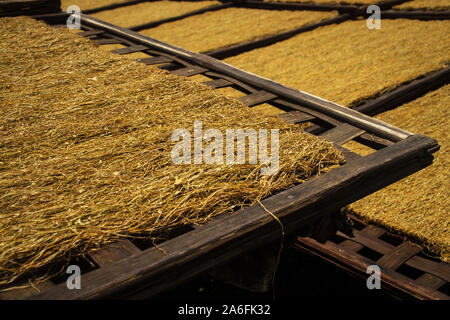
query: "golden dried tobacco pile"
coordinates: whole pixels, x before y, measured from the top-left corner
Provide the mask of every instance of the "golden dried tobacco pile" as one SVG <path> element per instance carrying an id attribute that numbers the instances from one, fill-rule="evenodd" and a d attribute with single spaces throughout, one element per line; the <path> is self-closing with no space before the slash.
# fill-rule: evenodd
<path id="1" fill-rule="evenodd" d="M 233 98 L 228 98 L 209 88 L 188 79 L 111 54 L 95 47 L 93 43 L 65 29 L 55 29 L 29 18 L 0 18 L 0 202 L 0 284 L 5 284 L 56 261 L 67 261 L 68 257 L 82 254 L 123 237 L 142 235 L 157 237 L 176 226 L 204 222 L 214 215 L 232 213 L 240 208 L 307 179 L 342 163 L 343 157 L 332 145 L 321 139 L 304 133 L 301 127 L 287 124 L 278 119 L 251 110 Z M 171 140 L 172 132 L 180 127 L 192 131 L 194 120 L 202 121 L 204 129 L 215 128 L 220 130 L 240 128 L 280 129 L 279 171 L 273 176 L 260 176 L 261 165 L 175 165 L 170 155 L 176 142 Z"/>
<path id="2" fill-rule="evenodd" d="M 94 17 L 107 22 L 127 28 L 169 18 L 184 14 L 197 10 L 220 4 L 218 1 L 196 1 L 192 2 L 180 1 L 157 1 L 153 2 L 145 2 L 134 5 L 122 7 L 91 14 Z"/>
<path id="3" fill-rule="evenodd" d="M 306 91 L 346 106 L 350 106 L 368 98 L 379 95 L 394 88 L 403 83 L 435 70 L 446 67 L 450 59 L 450 21 L 425 21 L 401 19 L 382 19 L 380 30 L 368 30 L 365 20 L 347 21 L 340 24 L 321 27 L 309 32 L 303 33 L 284 41 L 262 48 L 250 51 L 237 56 L 228 58 L 225 62 L 300 90 Z"/>
<path id="4" fill-rule="evenodd" d="M 432 165 L 406 178 L 355 203 L 351 207 L 358 215 L 386 226 L 392 229 L 417 238 L 435 252 L 445 261 L 450 261 L 450 217 L 449 213 L 450 203 L 450 136 L 449 132 L 450 124 L 450 112 L 448 107 L 450 103 L 450 84 L 416 100 L 390 111 L 380 114 L 377 118 L 410 131 L 427 135 L 437 140 L 441 148 L 436 154 Z M 365 153 L 355 145 L 352 150 L 359 153 Z"/>
<path id="5" fill-rule="evenodd" d="M 216 11 L 208 12 L 161 25 L 157 27 L 140 31 L 140 33 L 177 46 L 193 51 L 200 52 L 204 52 L 231 46 L 242 42 L 249 41 L 290 30 L 336 16 L 336 12 L 295 11 L 279 10 L 265 10 L 241 8 L 229 8 Z"/>

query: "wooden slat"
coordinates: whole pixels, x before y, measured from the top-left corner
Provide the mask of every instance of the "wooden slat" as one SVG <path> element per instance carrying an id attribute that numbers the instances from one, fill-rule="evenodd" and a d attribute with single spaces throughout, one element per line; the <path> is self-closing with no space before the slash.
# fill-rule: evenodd
<path id="1" fill-rule="evenodd" d="M 365 132 L 364 130 L 357 128 L 347 123 L 344 123 L 340 125 L 321 134 L 322 137 L 331 142 L 338 144 L 344 144 L 344 143 L 357 137 Z"/>
<path id="2" fill-rule="evenodd" d="M 369 99 L 361 105 L 354 107 L 354 109 L 365 114 L 371 115 L 375 115 L 391 109 L 413 100 L 432 90 L 437 88 L 450 81 L 450 67 L 445 68 L 419 77 L 415 80 L 399 86 L 395 89 L 380 96 L 373 99 Z"/>
<path id="3" fill-rule="evenodd" d="M 450 264 L 442 262 L 437 262 L 429 260 L 419 256 L 415 256 L 404 263 L 411 267 L 415 268 L 424 272 L 429 273 L 449 282 L 450 282 Z"/>
<path id="4" fill-rule="evenodd" d="M 377 252 L 381 254 L 388 254 L 392 252 L 395 248 L 394 246 L 379 239 L 375 236 L 358 231 L 354 229 L 354 237 L 350 237 L 340 232 L 336 234 L 347 239 L 358 243 Z"/>
<path id="5" fill-rule="evenodd" d="M 273 103 L 299 111 L 307 113 L 313 116 L 318 119 L 335 126 L 342 124 L 340 121 L 332 117 L 325 115 L 321 113 L 298 104 L 297 104 L 287 101 L 280 99 L 274 99 Z"/>
<path id="6" fill-rule="evenodd" d="M 146 46 L 140 45 L 134 45 L 136 46 L 131 46 L 123 48 L 116 49 L 111 51 L 111 53 L 122 55 L 129 54 L 131 53 L 144 51 L 148 49 Z"/>
<path id="7" fill-rule="evenodd" d="M 105 38 L 101 39 L 98 39 L 92 40 L 99 45 L 116 44 L 122 44 L 123 42 L 121 40 L 109 38 Z"/>
<path id="8" fill-rule="evenodd" d="M 133 292 L 133 296 L 138 289 L 145 291 L 145 296 L 150 296 L 176 285 L 250 250 L 280 238 L 280 229 L 278 223 L 257 203 L 256 205 L 240 210 L 236 214 L 220 216 L 217 220 L 202 227 L 160 244 L 158 248 L 150 248 L 130 257 L 82 275 L 83 290 L 67 290 L 64 286 L 58 285 L 54 288 L 33 297 L 41 299 L 81 299 L 114 297 L 124 295 L 128 292 Z M 263 200 L 262 204 L 284 224 L 286 233 L 289 234 L 329 213 L 333 212 L 358 199 L 417 170 L 431 162 L 426 151 L 435 145 L 435 141 L 419 135 L 415 135 L 403 141 L 332 170 L 325 174 Z M 164 255 L 159 249 L 165 250 Z M 422 154 L 417 150 L 424 150 Z"/>
<path id="9" fill-rule="evenodd" d="M 386 139 L 383 139 L 373 135 L 366 133 L 364 133 L 360 135 L 357 140 L 361 140 L 367 143 L 368 144 L 380 145 L 385 147 L 393 144 L 393 142 Z"/>
<path id="10" fill-rule="evenodd" d="M 187 67 L 180 69 L 179 69 L 172 71 L 170 71 L 174 74 L 182 76 L 187 76 L 187 77 L 202 73 L 206 71 L 208 71 L 209 70 L 202 67 L 196 66 L 189 66 L 191 67 Z"/>
<path id="11" fill-rule="evenodd" d="M 142 252 L 135 245 L 125 238 L 124 240 L 120 240 L 105 247 L 94 251 L 89 254 L 93 260 L 98 266 L 103 267 L 109 264 L 123 259 L 133 255 Z"/>
<path id="12" fill-rule="evenodd" d="M 422 286 L 432 289 L 436 290 L 443 286 L 443 285 L 447 283 L 447 281 L 433 275 L 426 273 L 415 280 L 415 284 Z"/>
<path id="13" fill-rule="evenodd" d="M 418 253 L 422 251 L 422 248 L 418 245 L 407 242 L 403 242 L 392 251 L 388 254 L 386 254 L 377 261 L 377 265 L 387 268 L 395 270 L 396 269 L 409 259 Z"/>
<path id="14" fill-rule="evenodd" d="M 238 100 L 248 107 L 250 107 L 261 104 L 267 102 L 268 102 L 276 98 L 277 96 L 271 93 L 264 91 L 259 91 L 255 93 L 254 93 L 238 98 Z"/>
<path id="15" fill-rule="evenodd" d="M 30 17 L 37 20 L 41 20 L 47 23 L 48 24 L 62 24 L 66 22 L 68 17 L 71 15 L 65 12 L 60 12 L 58 13 L 43 14 L 39 14 L 31 15 Z"/>
<path id="16" fill-rule="evenodd" d="M 202 84 L 206 85 L 212 88 L 220 88 L 232 85 L 233 83 L 225 79 L 216 79 L 214 80 L 202 82 Z"/>
<path id="17" fill-rule="evenodd" d="M 102 30 L 89 30 L 87 31 L 80 32 L 77 34 L 84 37 L 97 36 L 95 35 L 100 35 L 106 33 Z"/>
<path id="18" fill-rule="evenodd" d="M 153 57 L 137 59 L 136 61 L 143 63 L 147 65 L 153 65 L 157 64 L 166 63 L 172 62 L 172 59 L 162 56 L 155 56 L 157 57 Z"/>
<path id="19" fill-rule="evenodd" d="M 381 236 L 386 233 L 386 230 L 380 228 L 373 225 L 368 225 L 368 226 L 361 230 L 360 233 L 362 234 L 366 234 L 373 237 L 377 238 Z M 339 244 L 339 246 L 345 249 L 349 250 L 353 252 L 356 252 L 364 248 L 364 246 L 356 241 L 350 240 L 351 238 L 348 240 L 346 240 Z"/>
<path id="20" fill-rule="evenodd" d="M 321 244 L 313 239 L 304 237 L 299 237 L 296 246 L 297 248 L 320 257 L 349 271 L 365 278 L 369 275 L 365 272 L 370 265 L 375 265 L 375 262 L 349 250 L 344 250 L 329 240 L 326 244 Z M 380 266 L 381 274 L 382 288 L 393 290 L 394 289 L 420 299 L 449 300 L 448 296 L 442 293 L 422 286 L 408 278 L 391 269 Z"/>
<path id="21" fill-rule="evenodd" d="M 119 27 L 83 14 L 80 15 L 83 23 L 97 29 L 102 29 L 110 33 L 133 42 L 149 46 L 156 50 L 174 55 L 195 65 L 226 75 L 255 86 L 262 90 L 270 92 L 288 100 L 306 106 L 311 109 L 355 126 L 368 132 L 376 134 L 383 138 L 395 141 L 399 141 L 412 135 L 412 133 L 406 131 L 395 127 L 379 120 L 369 117 L 349 108 L 344 107 L 313 95 L 290 88 L 270 80 L 242 70 L 208 56 L 192 52 L 151 38 L 130 30 Z"/>
<path id="22" fill-rule="evenodd" d="M 315 119 L 315 117 L 304 112 L 303 112 L 296 110 L 295 111 L 291 111 L 283 113 L 278 115 L 278 117 L 289 123 L 294 123 L 292 124 L 308 122 Z"/>

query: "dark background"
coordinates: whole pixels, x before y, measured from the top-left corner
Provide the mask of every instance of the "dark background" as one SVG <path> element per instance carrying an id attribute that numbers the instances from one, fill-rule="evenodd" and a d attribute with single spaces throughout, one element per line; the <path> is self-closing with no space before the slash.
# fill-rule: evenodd
<path id="1" fill-rule="evenodd" d="M 257 293 L 244 290 L 217 280 L 208 275 L 204 275 L 174 289 L 160 294 L 156 299 L 167 300 L 203 302 L 201 301 L 220 302 L 240 300 L 251 301 L 284 301 L 301 298 L 308 299 L 315 299 L 319 298 L 343 300 L 349 298 L 353 299 L 395 301 L 396 299 L 382 289 L 378 290 L 369 290 L 366 285 L 366 280 L 352 275 L 329 263 L 317 257 L 289 248 L 282 254 L 275 278 L 275 289 L 265 293 Z"/>

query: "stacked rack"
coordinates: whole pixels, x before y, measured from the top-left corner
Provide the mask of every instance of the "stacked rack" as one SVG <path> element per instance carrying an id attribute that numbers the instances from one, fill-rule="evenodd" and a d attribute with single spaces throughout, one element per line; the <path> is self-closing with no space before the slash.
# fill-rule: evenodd
<path id="1" fill-rule="evenodd" d="M 124 55 L 140 52 L 148 56 L 138 60 L 147 65 L 155 65 L 181 76 L 201 75 L 209 79 L 203 83 L 213 88 L 231 87 L 244 93 L 239 100 L 250 108 L 265 103 L 287 111 L 280 117 L 292 123 L 312 123 L 307 132 L 321 136 L 337 145 L 345 153 L 347 164 L 315 179 L 287 190 L 262 201 L 263 205 L 280 219 L 288 234 L 295 234 L 299 230 L 313 227 L 315 237 L 326 241 L 336 230 L 334 215 L 343 207 L 431 164 L 433 153 L 439 149 L 435 140 L 419 135 L 415 135 L 364 115 L 373 115 L 402 104 L 430 90 L 448 82 L 450 73 L 448 68 L 430 74 L 353 108 L 347 108 L 303 92 L 298 91 L 230 66 L 214 58 L 225 58 L 256 48 L 269 45 L 323 25 L 337 23 L 364 14 L 365 10 L 360 6 L 266 3 L 251 1 L 241 1 L 237 3 L 226 3 L 222 7 L 236 6 L 267 9 L 310 10 L 338 10 L 341 14 L 335 18 L 288 32 L 241 44 L 204 55 L 191 52 L 85 15 L 81 17 L 83 31 L 80 35 L 91 39 L 100 45 L 121 44 L 124 48 L 113 50 L 117 54 Z M 41 293 L 37 294 L 31 289 L 10 291 L 4 294 L 3 298 L 39 298 L 78 299 L 124 297 L 142 298 L 151 296 L 226 262 L 243 253 L 280 238 L 279 226 L 261 206 L 253 206 L 231 216 L 219 217 L 204 225 L 186 228 L 156 246 L 136 246 L 133 241 L 125 240 L 106 247 L 89 255 L 96 266 L 82 275 L 84 290 L 67 290 L 65 283 L 46 282 L 39 285 Z M 324 245 L 307 237 L 299 237 L 296 246 L 330 260 L 344 268 L 361 273 L 370 262 L 361 252 L 364 247 L 376 250 L 385 256 L 377 261 L 390 279 L 383 279 L 389 286 L 421 298 L 449 298 L 439 291 L 449 280 L 449 264 L 432 262 L 418 253 L 423 249 L 404 240 L 394 246 L 379 238 L 387 231 L 369 224 L 354 234 L 356 238 L 345 238 L 345 243 L 329 241 Z M 412 285 L 410 280 L 392 271 L 407 263 L 427 273 Z M 341 146 L 350 140 L 376 150 L 363 158 Z M 34 17 L 57 26 L 64 25 L 68 15 L 61 13 Z M 387 1 L 382 4 L 382 8 L 390 8 L 401 1 Z M 440 14 L 431 18 L 449 19 L 445 12 Z M 152 22 L 159 26 L 167 21 Z M 340 241 L 345 236 L 339 232 Z"/>

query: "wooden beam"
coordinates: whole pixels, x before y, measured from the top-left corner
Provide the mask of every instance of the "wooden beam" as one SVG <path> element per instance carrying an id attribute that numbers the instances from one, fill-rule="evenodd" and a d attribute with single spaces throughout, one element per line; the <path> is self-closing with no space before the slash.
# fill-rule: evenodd
<path id="1" fill-rule="evenodd" d="M 386 10 L 381 12 L 382 19 L 395 19 L 399 18 L 406 19 L 413 19 L 429 21 L 430 20 L 450 20 L 450 11 L 424 11 L 418 10 L 414 11 L 406 10 Z"/>
<path id="2" fill-rule="evenodd" d="M 202 84 L 206 85 L 212 88 L 220 88 L 228 86 L 231 86 L 233 83 L 227 80 L 223 79 L 218 79 L 214 80 L 202 82 Z"/>
<path id="3" fill-rule="evenodd" d="M 263 103 L 268 102 L 276 98 L 277 96 L 268 92 L 262 90 L 239 98 L 237 99 L 245 105 L 249 107 L 255 106 Z"/>
<path id="4" fill-rule="evenodd" d="M 131 46 L 123 48 L 112 50 L 111 53 L 122 55 L 138 52 L 144 51 L 148 49 L 146 46 L 140 45 L 134 45 L 136 46 Z"/>
<path id="5" fill-rule="evenodd" d="M 365 132 L 365 131 L 357 128 L 346 123 L 344 123 L 334 128 L 329 130 L 322 134 L 320 135 L 329 141 L 338 144 L 344 144 L 344 143 L 353 139 L 359 136 Z"/>

